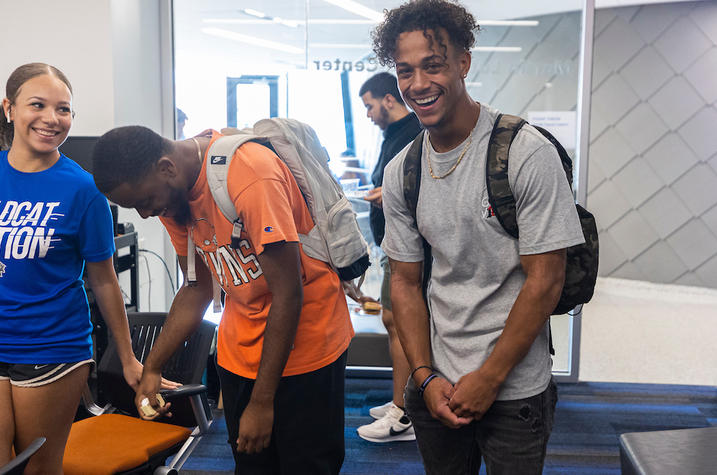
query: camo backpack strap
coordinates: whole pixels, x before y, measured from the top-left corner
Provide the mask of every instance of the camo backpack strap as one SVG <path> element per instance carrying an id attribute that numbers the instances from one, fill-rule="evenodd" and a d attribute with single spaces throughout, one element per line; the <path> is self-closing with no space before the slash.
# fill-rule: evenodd
<path id="1" fill-rule="evenodd" d="M 418 135 L 412 142 L 404 162 L 404 173 L 403 192 L 406 203 L 415 221 L 417 207 L 419 190 L 421 177 L 421 165 L 422 147 L 425 131 L 421 131 Z"/>
<path id="2" fill-rule="evenodd" d="M 508 234 L 517 239 L 519 235 L 517 221 L 515 199 L 510 188 L 508 177 L 508 162 L 510 147 L 513 140 L 526 121 L 519 117 L 505 114 L 499 114 L 496 120 L 490 137 L 486 162 L 486 180 L 489 202 L 496 217 L 503 228 Z"/>
<path id="3" fill-rule="evenodd" d="M 403 173 L 404 180 L 403 185 L 403 194 L 408 208 L 417 226 L 417 207 L 421 178 L 422 151 L 424 136 L 426 132 L 423 129 L 412 142 L 405 158 Z M 426 298 L 427 287 L 430 279 L 432 263 L 431 245 L 421 235 L 423 244 L 424 251 L 423 272 L 422 287 L 424 298 Z"/>

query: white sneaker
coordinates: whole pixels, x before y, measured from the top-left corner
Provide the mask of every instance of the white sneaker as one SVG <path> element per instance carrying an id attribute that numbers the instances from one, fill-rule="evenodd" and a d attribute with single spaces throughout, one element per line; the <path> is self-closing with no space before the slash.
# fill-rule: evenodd
<path id="1" fill-rule="evenodd" d="M 383 417 L 369 424 L 361 426 L 357 429 L 359 436 L 368 441 L 381 443 L 386 442 L 415 440 L 415 432 L 411 422 L 402 409 L 392 404 L 392 405 Z"/>
<path id="2" fill-rule="evenodd" d="M 370 408 L 369 412 L 370 416 L 376 419 L 380 419 L 385 416 L 391 407 L 395 407 L 395 406 L 392 400 L 382 405 Z"/>

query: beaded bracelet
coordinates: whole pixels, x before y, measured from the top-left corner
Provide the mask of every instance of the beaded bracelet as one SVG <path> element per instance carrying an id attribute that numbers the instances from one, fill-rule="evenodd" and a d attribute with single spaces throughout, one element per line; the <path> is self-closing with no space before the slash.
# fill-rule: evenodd
<path id="1" fill-rule="evenodd" d="M 412 379 L 416 372 L 421 369 L 424 368 L 429 369 L 434 372 L 434 368 L 428 365 L 420 365 L 411 371 L 409 378 L 410 379 Z"/>
<path id="2" fill-rule="evenodd" d="M 431 373 L 423 382 L 418 389 L 418 391 L 419 395 L 423 396 L 425 390 L 428 385 L 434 378 L 438 377 L 439 376 L 435 373 Z"/>

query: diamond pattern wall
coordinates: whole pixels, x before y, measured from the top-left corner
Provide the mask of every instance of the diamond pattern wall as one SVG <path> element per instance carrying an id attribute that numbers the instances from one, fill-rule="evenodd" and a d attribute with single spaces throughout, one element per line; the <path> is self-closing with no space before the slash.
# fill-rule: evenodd
<path id="1" fill-rule="evenodd" d="M 600 275 L 649 280 L 655 282 L 717 287 L 717 82 L 717 2 L 689 2 L 603 10 L 596 11 L 596 29 L 591 122 L 596 119 L 597 131 L 591 125 L 589 180 L 599 180 L 599 184 L 588 185 L 588 207 L 595 213 L 600 229 L 602 251 L 608 262 L 600 266 Z M 600 170 L 593 174 L 590 169 L 597 166 Z"/>
<path id="2" fill-rule="evenodd" d="M 717 288 L 717 105 L 717 1 L 694 1 L 596 10 L 587 205 L 597 218 L 601 239 L 600 275 Z M 475 97 L 506 112 L 525 116 L 529 110 L 576 110 L 576 94 L 565 93 L 578 89 L 580 15 L 572 13 L 539 17 L 539 27 L 499 29 L 488 27 L 478 37 L 478 45 L 533 45 L 514 55 L 474 53 L 471 80 L 481 84 L 471 91 Z M 553 63 L 560 71 L 543 66 Z"/>

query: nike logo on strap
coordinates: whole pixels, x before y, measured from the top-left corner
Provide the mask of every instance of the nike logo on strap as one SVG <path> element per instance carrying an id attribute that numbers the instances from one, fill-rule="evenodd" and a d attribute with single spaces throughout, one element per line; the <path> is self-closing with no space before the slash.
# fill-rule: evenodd
<path id="1" fill-rule="evenodd" d="M 36 370 L 38 370 L 48 366 L 48 364 L 43 364 L 45 365 L 35 365 L 34 368 Z"/>

